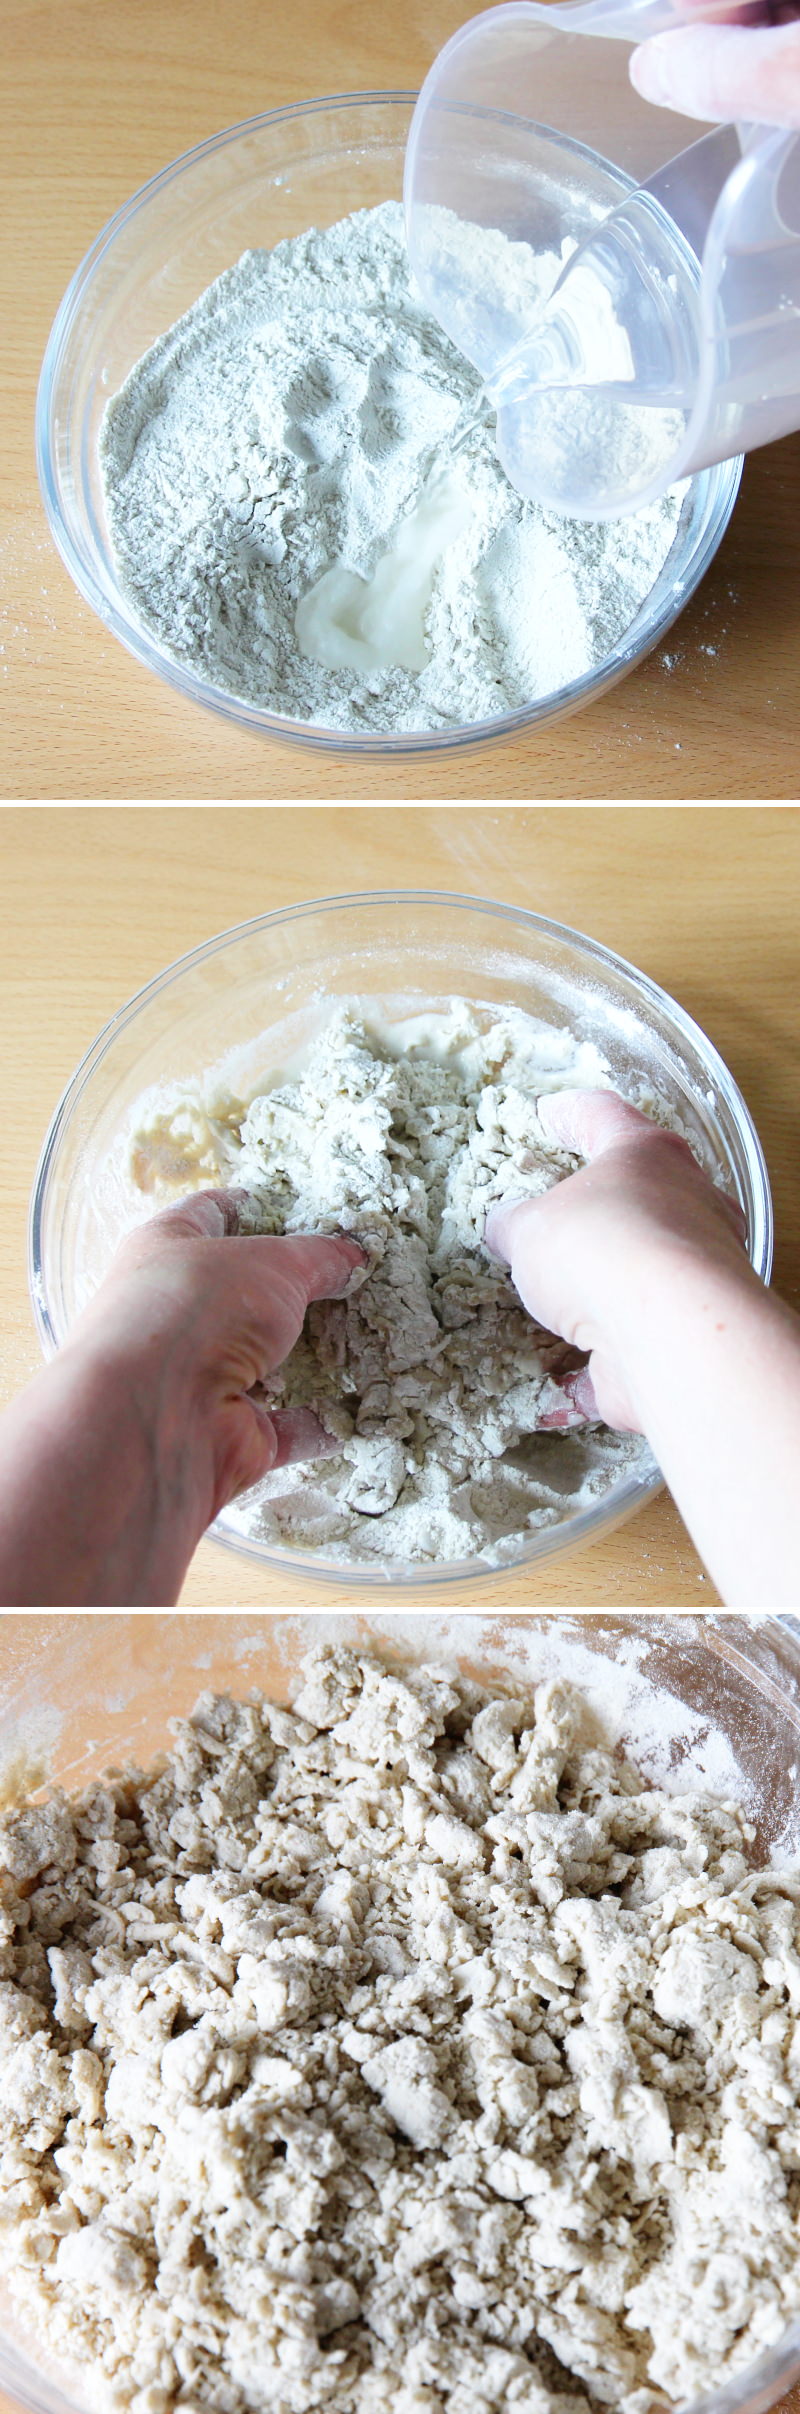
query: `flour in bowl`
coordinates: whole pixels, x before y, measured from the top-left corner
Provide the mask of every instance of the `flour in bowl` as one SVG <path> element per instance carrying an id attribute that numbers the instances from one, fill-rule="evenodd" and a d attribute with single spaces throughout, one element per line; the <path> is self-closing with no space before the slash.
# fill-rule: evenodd
<path id="1" fill-rule="evenodd" d="M 323 1549 L 332 1561 L 417 1563 L 483 1558 L 491 1565 L 517 1552 L 525 1534 L 597 1501 L 628 1472 L 653 1469 L 645 1440 L 576 1419 L 558 1380 L 576 1360 L 524 1312 L 507 1270 L 487 1252 L 482 1237 L 490 1204 L 512 1191 L 536 1192 L 559 1180 L 576 1163 L 542 1134 L 535 1107 L 542 1092 L 563 1086 L 610 1086 L 610 1069 L 594 1044 L 512 1008 L 476 1007 L 456 998 L 444 1009 L 393 1022 L 365 1000 L 334 1006 L 297 1071 L 244 1101 L 214 1077 L 141 1103 L 130 1152 L 136 1185 L 162 1199 L 201 1182 L 242 1185 L 249 1195 L 242 1228 L 263 1232 L 352 1230 L 369 1253 L 369 1277 L 347 1298 L 311 1306 L 301 1339 L 267 1389 L 269 1404 L 310 1405 L 342 1446 L 338 1456 L 279 1469 L 225 1514 L 244 1533 L 301 1548 Z M 548 1430 L 556 1420 L 577 1430 Z"/>
<path id="2" fill-rule="evenodd" d="M 619 2414 L 662 2414 L 743 2377 L 800 2315 L 800 1865 L 759 1870 L 742 1809 L 699 1790 L 663 1793 L 606 1744 L 576 1690 L 559 1681 L 492 1691 L 436 1665 L 397 1669 L 329 1643 L 308 1656 L 293 1710 L 205 1693 L 159 1765 L 110 1775 L 80 1796 L 17 1809 L 0 1821 L 0 2212 L 4 2274 L 26 2326 L 79 2399 L 104 2414 Z"/>
<path id="3" fill-rule="evenodd" d="M 599 525 L 568 521 L 521 500 L 499 465 L 491 429 L 480 423 L 451 464 L 449 443 L 481 390 L 477 374 L 426 311 L 410 277 L 401 204 L 389 202 L 243 257 L 142 358 L 107 408 L 100 440 L 105 507 L 117 575 L 139 622 L 173 659 L 219 690 L 257 707 L 334 730 L 397 735 L 490 721 L 578 681 L 603 659 L 632 623 L 670 553 L 681 509 L 679 489 L 626 519 Z M 369 581 L 418 505 L 435 457 L 448 469 L 450 535 L 424 584 L 422 668 L 388 666 L 326 665 L 302 649 L 295 617 L 322 578 Z M 532 277 L 548 292 L 561 260 L 484 230 L 510 309 L 529 303 Z M 427 540 L 421 529 L 411 533 L 417 552 Z"/>

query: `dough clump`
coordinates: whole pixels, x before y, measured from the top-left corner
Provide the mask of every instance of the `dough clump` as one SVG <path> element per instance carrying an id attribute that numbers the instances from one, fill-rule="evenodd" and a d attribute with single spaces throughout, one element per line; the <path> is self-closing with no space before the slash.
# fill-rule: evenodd
<path id="1" fill-rule="evenodd" d="M 658 2414 L 744 2372 L 800 2312 L 799 1871 L 753 1868 L 753 1831 L 737 1806 L 697 1793 L 659 1792 L 599 1743 L 581 1697 L 557 1679 L 520 1698 L 425 1664 L 399 1670 L 332 1643 L 310 1653 L 293 1710 L 204 1693 L 166 1761 L 6 1815 L 0 1825 L 0 2216 L 5 2274 L 23 2318 L 102 2414 L 524 2414 Z"/>

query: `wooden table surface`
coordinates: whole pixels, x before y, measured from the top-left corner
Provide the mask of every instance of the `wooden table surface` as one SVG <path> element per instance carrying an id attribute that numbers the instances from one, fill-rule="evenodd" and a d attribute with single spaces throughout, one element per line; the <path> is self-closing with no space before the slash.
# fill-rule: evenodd
<path id="1" fill-rule="evenodd" d="M 800 1306 L 800 1152 L 797 1145 L 798 996 L 796 910 L 800 823 L 793 810 L 520 808 L 443 807 L 348 811 L 228 809 L 7 810 L 3 822 L 5 879 L 0 934 L 0 1012 L 5 1037 L 0 1168 L 0 1327 L 4 1335 L 0 1397 L 10 1397 L 38 1363 L 24 1281 L 24 1213 L 40 1144 L 62 1087 L 103 1022 L 170 959 L 241 917 L 291 903 L 308 894 L 310 862 L 317 894 L 381 885 L 430 885 L 522 903 L 584 929 L 636 962 L 676 995 L 706 1028 L 744 1089 L 765 1146 L 777 1213 L 776 1279 L 785 1297 Z M 482 1592 L 474 1607 L 713 1607 L 716 1602 L 672 1504 L 664 1496 L 630 1525 L 536 1585 L 519 1578 Z M 344 1597 L 270 1584 L 205 1542 L 196 1555 L 182 1598 L 182 1607 L 334 1607 Z M 800 2414 L 800 2387 L 783 2400 L 777 2414 Z M 0 2414 L 20 2414 L 15 2403 L 0 2392 Z M 396 1596 L 398 1609 L 414 1604 L 410 1594 Z"/>
<path id="2" fill-rule="evenodd" d="M 643 666 L 593 707 L 540 733 L 435 767 L 341 762 L 268 744 L 189 705 L 127 655 L 78 595 L 49 538 L 35 480 L 32 431 L 35 384 L 51 321 L 69 278 L 102 225 L 138 186 L 178 154 L 235 120 L 325 92 L 415 88 L 444 39 L 471 10 L 466 0 L 409 0 L 403 8 L 376 8 L 370 0 L 305 0 L 301 12 L 240 0 L 234 11 L 213 0 L 120 0 L 10 0 L 4 12 L 3 63 L 8 98 L 0 172 L 4 253 L 2 374 L 7 405 L 0 457 L 0 666 L 6 697 L 0 760 L 0 795 L 7 798 L 398 798 L 788 798 L 796 794 L 797 694 L 800 651 L 800 437 L 752 455 L 730 529 L 705 580 L 666 643 Z"/>
<path id="3" fill-rule="evenodd" d="M 241 919 L 316 895 L 392 886 L 437 888 L 520 903 L 589 933 L 633 961 L 674 995 L 710 1034 L 743 1089 L 765 1146 L 777 1211 L 776 1280 L 785 1297 L 800 1306 L 800 1165 L 797 1070 L 800 1041 L 796 902 L 800 872 L 800 813 L 791 807 L 509 807 L 262 808 L 210 807 L 7 808 L 3 818 L 5 889 L 0 956 L 0 1010 L 5 1041 L 2 1110 L 0 1261 L 3 1394 L 10 1397 L 38 1363 L 25 1282 L 24 1215 L 40 1146 L 58 1098 L 84 1051 L 109 1017 L 175 957 Z M 539 1575 L 512 1572 L 476 1591 L 475 1607 L 712 1607 L 716 1599 L 672 1503 L 665 1494 L 626 1527 Z M 343 1601 L 344 1593 L 275 1577 L 205 1541 L 195 1556 L 182 1598 L 184 1606 L 321 1607 Z M 440 1600 L 411 1589 L 397 1596 L 398 1607 Z"/>

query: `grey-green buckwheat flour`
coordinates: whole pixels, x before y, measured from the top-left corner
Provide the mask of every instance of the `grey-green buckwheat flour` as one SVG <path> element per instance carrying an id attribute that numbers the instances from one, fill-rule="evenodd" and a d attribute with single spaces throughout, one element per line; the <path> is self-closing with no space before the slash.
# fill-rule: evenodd
<path id="1" fill-rule="evenodd" d="M 467 525 L 441 557 L 426 618 L 427 663 L 421 672 L 329 670 L 302 655 L 294 628 L 298 603 L 334 562 L 367 577 L 418 500 L 434 451 L 443 448 L 480 385 L 475 372 L 427 313 L 410 282 L 401 205 L 389 202 L 262 251 L 245 253 L 140 361 L 106 411 L 100 444 L 106 512 L 120 584 L 139 621 L 174 660 L 214 687 L 257 707 L 336 730 L 397 734 L 491 720 L 550 694 L 588 673 L 630 625 L 671 550 L 681 502 L 676 490 L 630 518 L 600 525 L 567 521 L 521 501 L 498 464 L 491 429 L 479 426 L 458 461 L 470 508 Z M 534 269 L 550 283 L 558 262 L 494 235 L 506 279 L 529 284 Z"/>

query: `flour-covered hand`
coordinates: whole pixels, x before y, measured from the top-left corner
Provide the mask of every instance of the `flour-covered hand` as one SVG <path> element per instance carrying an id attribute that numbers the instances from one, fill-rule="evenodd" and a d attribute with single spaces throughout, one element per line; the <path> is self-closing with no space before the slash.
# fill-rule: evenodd
<path id="1" fill-rule="evenodd" d="M 74 1345 L 83 1348 L 96 1334 L 133 1364 L 143 1360 L 146 1384 L 152 1371 L 159 1393 L 168 1363 L 174 1370 L 185 1415 L 190 1414 L 202 1433 L 211 1503 L 207 1523 L 232 1496 L 274 1467 L 337 1448 L 309 1409 L 266 1410 L 250 1393 L 283 1362 L 298 1338 L 310 1302 L 341 1295 L 366 1258 L 357 1241 L 336 1235 L 249 1236 L 238 1233 L 238 1192 L 210 1189 L 175 1205 L 145 1223 L 126 1239 L 96 1300 L 74 1329 Z"/>
<path id="2" fill-rule="evenodd" d="M 309 1302 L 342 1295 L 365 1258 L 357 1242 L 335 1236 L 264 1237 L 239 1235 L 237 1193 L 208 1190 L 159 1214 L 128 1237 L 90 1305 L 76 1321 L 58 1358 L 38 1375 L 7 1413 L 0 1431 L 0 1600 L 7 1605 L 165 1605 L 174 1601 L 193 1550 L 205 1529 L 228 1500 L 276 1466 L 336 1448 L 309 1409 L 268 1412 L 251 1393 L 284 1359 L 298 1338 Z"/>
<path id="3" fill-rule="evenodd" d="M 718 1263 L 741 1270 L 743 1225 L 739 1208 L 712 1185 L 696 1163 L 685 1140 L 651 1122 L 614 1092 L 567 1090 L 540 1099 L 539 1119 L 546 1136 L 586 1164 L 543 1195 L 497 1207 L 487 1220 L 488 1247 L 509 1262 L 515 1285 L 531 1315 L 589 1357 L 589 1364 L 562 1379 L 567 1407 L 559 1423 L 597 1416 L 621 1429 L 646 1430 L 638 1388 L 637 1303 L 642 1291 L 673 1280 L 682 1255 L 704 1260 L 711 1274 Z"/>
<path id="4" fill-rule="evenodd" d="M 589 1365 L 563 1384 L 583 1413 L 645 1433 L 687 1526 L 728 1607 L 796 1607 L 800 1588 L 800 1539 L 796 1506 L 800 1423 L 800 1319 L 758 1280 L 742 1246 L 744 1221 L 737 1206 L 706 1179 L 682 1139 L 653 1125 L 611 1092 L 561 1092 L 539 1102 L 539 1122 L 560 1146 L 586 1162 L 544 1195 L 496 1208 L 487 1221 L 487 1241 L 507 1262 L 529 1313 L 587 1355 Z"/>

